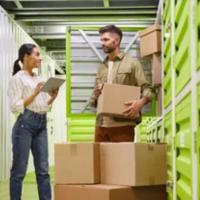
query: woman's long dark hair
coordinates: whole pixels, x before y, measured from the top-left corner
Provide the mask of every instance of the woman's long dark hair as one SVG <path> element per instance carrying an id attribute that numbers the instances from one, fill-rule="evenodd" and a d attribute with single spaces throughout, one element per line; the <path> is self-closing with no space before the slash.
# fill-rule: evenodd
<path id="1" fill-rule="evenodd" d="M 19 49 L 18 54 L 18 58 L 14 63 L 13 70 L 13 74 L 11 75 L 15 75 L 19 70 L 20 72 L 21 68 L 19 64 L 19 60 L 20 61 L 23 63 L 24 56 L 27 54 L 29 55 L 31 54 L 33 50 L 36 46 L 35 44 L 27 43 L 26 43 L 22 45 L 21 46 Z"/>

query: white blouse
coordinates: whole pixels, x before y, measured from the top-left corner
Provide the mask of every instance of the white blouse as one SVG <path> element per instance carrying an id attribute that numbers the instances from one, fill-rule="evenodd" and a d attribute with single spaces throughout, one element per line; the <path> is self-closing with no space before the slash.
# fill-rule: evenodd
<path id="1" fill-rule="evenodd" d="M 10 107 L 12 112 L 15 113 L 23 113 L 25 108 L 24 107 L 24 101 L 25 99 L 33 94 L 36 86 L 39 83 L 44 81 L 38 76 L 34 75 L 33 76 L 29 75 L 26 71 L 22 70 L 21 70 L 15 74 L 11 79 L 9 83 L 8 94 Z M 26 108 L 34 112 L 38 113 L 43 114 L 50 110 L 51 105 L 48 105 L 48 101 L 50 97 L 47 93 L 44 92 L 40 92 L 35 98 L 32 103 L 29 104 Z"/>

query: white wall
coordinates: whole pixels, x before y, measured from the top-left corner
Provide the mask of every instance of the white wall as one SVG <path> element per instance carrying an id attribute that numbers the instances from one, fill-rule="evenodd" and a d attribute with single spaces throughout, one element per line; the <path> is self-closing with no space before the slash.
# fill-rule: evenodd
<path id="1" fill-rule="evenodd" d="M 7 93 L 8 83 L 11 77 L 12 73 L 13 64 L 17 57 L 19 47 L 24 43 L 35 43 L 32 39 L 16 22 L 11 19 L 0 5 L 0 95 L 0 157 L 0 181 L 9 177 L 9 174 L 11 162 L 11 131 L 15 118 L 11 113 L 9 109 Z M 64 137 L 57 134 L 51 134 L 51 130 L 53 126 L 57 127 L 52 129 L 60 133 L 65 131 L 62 123 L 58 125 L 55 125 L 54 118 L 58 117 L 58 121 L 57 119 L 56 122 L 60 122 L 60 116 L 62 116 L 62 120 L 65 120 L 65 114 L 63 109 L 59 110 L 61 103 L 65 105 L 65 100 L 63 95 L 66 91 L 62 90 L 64 92 L 57 100 L 58 104 L 56 108 L 56 101 L 55 104 L 55 108 L 52 109 L 52 112 L 48 114 L 48 118 L 49 124 L 48 123 L 49 137 L 49 141 L 50 165 L 53 165 L 54 162 L 53 157 L 54 150 L 53 145 L 56 137 Z M 41 70 L 40 70 L 43 77 L 47 78 L 55 75 L 55 61 L 53 60 L 41 49 L 42 63 Z M 30 162 L 29 164 L 28 171 L 32 171 L 33 167 L 32 158 L 30 158 Z M 59 114 L 55 114 L 54 112 L 60 112 Z M 67 133 L 65 132 L 64 135 Z"/>
<path id="2" fill-rule="evenodd" d="M 67 138 L 67 134 L 66 119 L 66 84 L 63 84 L 59 89 L 59 93 L 57 98 L 53 106 L 53 110 L 52 110 L 54 115 L 53 117 L 54 121 L 53 123 L 55 138 L 54 142 L 57 143 L 59 143 L 66 142 Z M 55 77 L 61 78 L 65 78 L 65 75 L 58 75 Z"/>

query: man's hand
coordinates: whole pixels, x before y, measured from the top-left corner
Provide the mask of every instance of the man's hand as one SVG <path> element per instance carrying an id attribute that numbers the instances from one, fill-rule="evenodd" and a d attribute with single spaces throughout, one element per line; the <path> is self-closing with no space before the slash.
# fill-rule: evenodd
<path id="1" fill-rule="evenodd" d="M 125 102 L 125 105 L 128 106 L 124 111 L 123 113 L 128 117 L 135 118 L 137 118 L 139 115 L 139 113 L 145 104 L 147 104 L 150 100 L 149 98 L 144 96 L 144 97 L 138 100 L 128 101 L 130 102 Z"/>
<path id="2" fill-rule="evenodd" d="M 97 99 L 100 95 L 102 91 L 102 84 L 100 84 L 96 86 L 95 85 L 94 94 Z"/>
<path id="3" fill-rule="evenodd" d="M 143 102 L 140 100 L 132 100 L 134 101 L 125 102 L 125 105 L 128 106 L 124 111 L 123 113 L 128 117 L 132 118 L 136 118 L 139 117 L 139 113 L 141 110 L 143 106 Z"/>

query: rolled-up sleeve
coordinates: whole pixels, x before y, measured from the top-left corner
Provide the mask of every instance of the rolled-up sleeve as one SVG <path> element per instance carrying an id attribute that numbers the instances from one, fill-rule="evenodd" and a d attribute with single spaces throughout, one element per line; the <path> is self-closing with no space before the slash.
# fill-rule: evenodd
<path id="1" fill-rule="evenodd" d="M 138 86 L 140 86 L 142 91 L 142 96 L 145 96 L 149 98 L 150 99 L 152 99 L 155 95 L 154 89 L 153 88 L 151 84 L 147 81 L 145 76 L 144 73 L 141 63 L 140 64 L 139 60 L 135 60 L 134 66 L 135 76 L 136 81 Z"/>
<path id="2" fill-rule="evenodd" d="M 13 113 L 23 113 L 24 109 L 24 100 L 22 96 L 23 88 L 23 84 L 21 80 L 17 77 L 12 77 L 12 78 L 9 83 L 8 91 L 8 95 L 10 108 Z"/>

